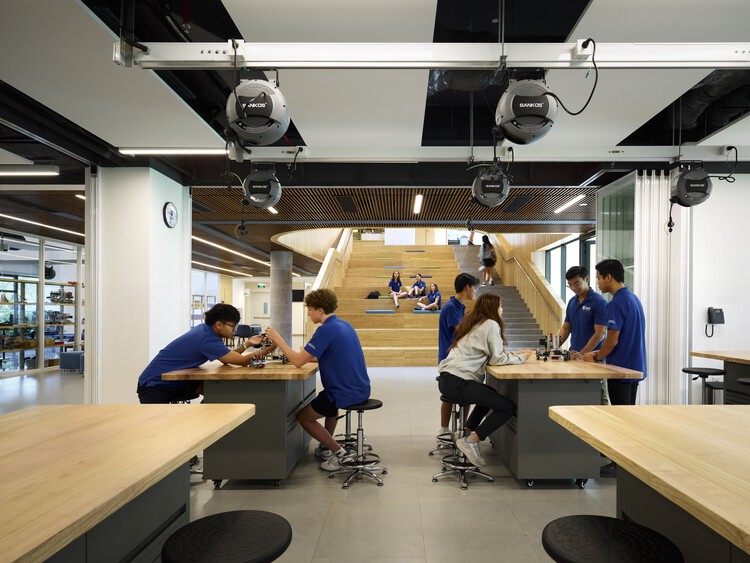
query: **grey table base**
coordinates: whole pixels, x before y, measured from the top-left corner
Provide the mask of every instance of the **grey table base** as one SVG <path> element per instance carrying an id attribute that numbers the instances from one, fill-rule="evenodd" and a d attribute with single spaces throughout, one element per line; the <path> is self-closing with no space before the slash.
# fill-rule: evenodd
<path id="1" fill-rule="evenodd" d="M 278 484 L 288 476 L 310 443 L 310 438 L 299 425 L 296 419 L 296 413 L 315 396 L 315 376 L 302 380 L 238 380 L 204 381 L 204 402 L 209 403 L 252 403 L 256 405 L 256 415 L 203 451 L 203 478 L 217 481 L 226 479 L 273 480 Z"/>
<path id="2" fill-rule="evenodd" d="M 517 408 L 517 414 L 489 438 L 500 451 L 506 464 L 516 478 L 531 481 L 538 479 L 585 479 L 598 477 L 602 460 L 598 452 L 549 418 L 548 409 L 554 405 L 599 405 L 601 400 L 601 379 L 497 379 L 488 375 L 488 384 L 513 401 Z"/>
<path id="3" fill-rule="evenodd" d="M 622 468 L 618 466 L 617 483 L 617 517 L 631 520 L 656 531 L 667 537 L 679 547 L 687 563 L 723 562 L 740 563 L 750 563 L 750 555 L 708 527 L 686 511 Z"/>

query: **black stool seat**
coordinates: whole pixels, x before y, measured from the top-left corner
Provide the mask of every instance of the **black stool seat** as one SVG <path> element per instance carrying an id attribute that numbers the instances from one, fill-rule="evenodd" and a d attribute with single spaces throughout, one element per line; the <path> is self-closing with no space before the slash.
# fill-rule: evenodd
<path id="1" fill-rule="evenodd" d="M 450 400 L 444 396 L 441 395 L 440 398 L 441 401 L 445 403 L 452 404 L 458 404 Z M 458 406 L 464 407 L 468 404 L 465 403 L 462 403 Z"/>
<path id="2" fill-rule="evenodd" d="M 542 545 L 549 556 L 558 563 L 584 563 L 588 562 L 627 563 L 682 563 L 684 559 L 679 549 L 667 538 L 655 531 L 632 522 L 609 517 L 590 515 L 574 515 L 559 518 L 547 524 L 542 533 Z"/>
<path id="3" fill-rule="evenodd" d="M 705 386 L 714 390 L 722 390 L 724 389 L 724 385 L 722 381 L 707 381 Z"/>
<path id="4" fill-rule="evenodd" d="M 250 510 L 240 510 L 216 514 L 196 520 L 174 532 L 164 543 L 161 556 L 164 563 L 260 563 L 273 561 L 285 552 L 291 542 L 292 530 L 287 520 L 276 514 L 264 511 Z"/>
<path id="5" fill-rule="evenodd" d="M 718 376 L 722 376 L 726 375 L 726 370 L 722 369 L 701 367 L 687 367 L 682 369 L 682 372 L 700 377 Z"/>
<path id="6" fill-rule="evenodd" d="M 383 403 L 379 400 L 370 398 L 364 403 L 347 406 L 344 410 L 359 411 L 374 410 L 382 407 Z"/>
<path id="7" fill-rule="evenodd" d="M 750 385 L 750 378 L 738 378 L 736 382 L 742 385 Z"/>

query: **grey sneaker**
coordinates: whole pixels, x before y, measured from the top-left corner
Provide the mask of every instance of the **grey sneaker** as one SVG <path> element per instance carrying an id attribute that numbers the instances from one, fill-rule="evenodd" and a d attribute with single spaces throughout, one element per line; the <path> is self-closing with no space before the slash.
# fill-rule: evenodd
<path id="1" fill-rule="evenodd" d="M 314 455 L 322 459 L 322 460 L 326 460 L 330 458 L 332 454 L 331 450 L 320 444 L 314 449 Z"/>
<path id="2" fill-rule="evenodd" d="M 486 461 L 482 458 L 480 453 L 479 444 L 472 441 L 467 437 L 466 438 L 457 440 L 456 445 L 459 450 L 464 453 L 468 460 L 477 467 L 482 467 L 486 466 Z"/>
<path id="3" fill-rule="evenodd" d="M 351 461 L 352 457 L 348 455 L 344 455 L 340 457 L 332 454 L 328 459 L 321 463 L 320 468 L 327 471 L 333 471 L 343 468 L 342 463 L 346 463 L 347 461 Z"/>

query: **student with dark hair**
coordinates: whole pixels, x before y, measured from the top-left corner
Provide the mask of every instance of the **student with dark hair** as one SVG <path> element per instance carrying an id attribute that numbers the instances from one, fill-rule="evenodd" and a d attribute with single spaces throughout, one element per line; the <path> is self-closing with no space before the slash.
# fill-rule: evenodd
<path id="1" fill-rule="evenodd" d="M 415 281 L 410 289 L 409 294 L 409 298 L 420 298 L 425 296 L 426 290 L 426 283 L 423 281 L 420 273 L 415 274 Z"/>
<path id="2" fill-rule="evenodd" d="M 493 285 L 493 272 L 496 261 L 496 253 L 490 242 L 488 235 L 483 235 L 478 257 L 481 263 L 480 269 L 482 276 L 482 285 Z"/>
<path id="3" fill-rule="evenodd" d="M 218 360 L 226 364 L 245 366 L 250 364 L 254 358 L 266 354 L 268 350 L 249 355 L 242 355 L 249 347 L 263 342 L 263 338 L 260 334 L 250 338 L 232 351 L 223 343 L 223 339 L 232 338 L 240 319 L 240 312 L 231 305 L 221 303 L 214 306 L 205 313 L 205 321 L 171 342 L 155 356 L 139 377 L 137 392 L 141 403 L 168 403 L 172 401 L 191 399 L 202 393 L 202 381 L 165 381 L 161 379 L 162 374 L 171 371 L 194 368 L 208 361 Z"/>
<path id="4" fill-rule="evenodd" d="M 639 299 L 624 285 L 624 267 L 618 260 L 608 259 L 600 262 L 596 265 L 598 287 L 602 293 L 609 293 L 613 296 L 606 308 L 607 335 L 600 349 L 583 355 L 585 360 L 594 362 L 606 360 L 608 364 L 632 369 L 643 373 L 643 379 L 647 378 L 647 370 L 645 336 L 645 315 Z M 640 379 L 609 379 L 607 383 L 611 405 L 634 405 Z"/>
<path id="5" fill-rule="evenodd" d="M 299 351 L 293 350 L 272 327 L 267 327 L 266 334 L 297 368 L 317 359 L 323 390 L 312 401 L 297 413 L 297 420 L 305 431 L 320 443 L 315 453 L 324 459 L 320 469 L 331 471 L 338 470 L 346 452 L 334 438 L 339 409 L 365 402 L 370 396 L 370 382 L 361 345 L 355 329 L 348 323 L 340 319 L 334 314 L 337 307 L 337 295 L 329 289 L 319 289 L 308 294 L 304 300 L 308 316 L 313 323 L 320 324 L 308 343 Z M 325 418 L 324 425 L 317 421 Z"/>
<path id="6" fill-rule="evenodd" d="M 402 283 L 399 270 L 392 273 L 392 278 L 389 282 L 389 295 L 394 301 L 395 308 L 399 308 L 398 298 L 406 296 L 408 292 L 402 291 Z"/>
<path id="7" fill-rule="evenodd" d="M 484 383 L 486 365 L 524 364 L 532 352 L 527 350 L 510 353 L 504 351 L 503 342 L 504 324 L 502 318 L 502 305 L 499 295 L 485 294 L 478 298 L 472 311 L 465 316 L 456 330 L 456 335 L 447 357 L 439 365 L 439 388 L 443 396 L 454 403 L 475 405 L 465 425 L 465 437 L 456 436 L 456 445 L 467 457 L 472 464 L 481 467 L 486 464 L 480 453 L 479 443 L 509 420 L 515 412 L 515 403 Z"/>
<path id="8" fill-rule="evenodd" d="M 447 356 L 454 339 L 456 329 L 465 315 L 465 302 L 475 300 L 478 282 L 477 278 L 467 273 L 461 273 L 454 279 L 454 287 L 455 293 L 443 307 L 439 316 L 438 349 L 438 363 L 442 362 Z M 441 401 L 440 418 L 441 429 L 437 435 L 448 433 L 451 413 L 451 404 Z"/>
<path id="9" fill-rule="evenodd" d="M 441 305 L 441 295 L 438 288 L 437 284 L 433 283 L 430 286 L 430 290 L 425 297 L 421 297 L 417 303 L 418 307 L 424 310 L 439 310 Z M 427 304 L 421 303 L 425 299 L 429 300 Z"/>
<path id="10" fill-rule="evenodd" d="M 599 348 L 606 332 L 606 310 L 607 302 L 601 295 L 591 290 L 589 283 L 589 272 L 584 266 L 572 266 L 565 274 L 568 288 L 574 293 L 567 305 L 563 324 L 558 333 L 562 345 L 570 335 L 571 341 L 570 346 L 571 358 L 576 359 L 583 359 L 583 355 Z"/>

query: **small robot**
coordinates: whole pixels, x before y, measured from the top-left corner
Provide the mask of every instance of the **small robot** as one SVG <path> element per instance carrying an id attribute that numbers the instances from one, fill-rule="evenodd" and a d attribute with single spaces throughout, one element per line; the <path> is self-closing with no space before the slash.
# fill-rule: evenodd
<path id="1" fill-rule="evenodd" d="M 545 347 L 536 350 L 536 356 L 537 360 L 550 361 L 570 361 L 570 350 L 562 350 L 560 347 L 560 336 L 556 335 L 550 334 L 539 340 L 539 344 Z"/>

